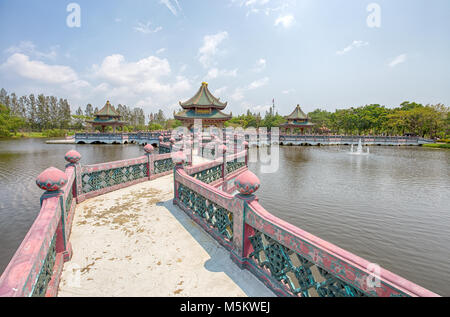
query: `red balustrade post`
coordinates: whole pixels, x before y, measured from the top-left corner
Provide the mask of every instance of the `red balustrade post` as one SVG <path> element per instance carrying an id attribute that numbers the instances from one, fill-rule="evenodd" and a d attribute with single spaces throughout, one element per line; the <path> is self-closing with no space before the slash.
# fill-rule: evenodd
<path id="1" fill-rule="evenodd" d="M 144 148 L 145 153 L 146 151 L 147 161 L 147 165 L 148 169 L 147 174 L 148 180 L 150 180 L 152 175 L 153 175 L 152 171 L 153 163 L 153 157 L 152 153 L 154 152 L 154 148 L 151 144 L 147 144 Z"/>
<path id="2" fill-rule="evenodd" d="M 66 219 L 64 196 L 64 191 L 61 189 L 67 184 L 68 180 L 66 173 L 54 167 L 50 167 L 44 171 L 37 177 L 36 182 L 37 186 L 46 191 L 41 197 L 41 207 L 46 206 L 48 201 L 57 199 L 57 202 L 59 215 L 58 218 L 58 223 L 56 231 L 56 239 L 55 243 L 56 247 L 56 253 L 62 253 L 65 261 L 70 260 L 72 253 L 71 246 L 68 241 L 68 237 L 66 225 Z"/>
<path id="3" fill-rule="evenodd" d="M 235 180 L 236 189 L 240 192 L 233 198 L 238 201 L 233 203 L 234 207 L 233 212 L 233 249 L 231 253 L 231 258 L 241 269 L 245 268 L 246 260 L 251 252 L 251 245 L 249 237 L 253 235 L 253 229 L 245 223 L 246 212 L 250 202 L 259 199 L 253 194 L 260 188 L 260 182 L 257 176 L 248 170 L 247 171 L 239 175 Z"/>

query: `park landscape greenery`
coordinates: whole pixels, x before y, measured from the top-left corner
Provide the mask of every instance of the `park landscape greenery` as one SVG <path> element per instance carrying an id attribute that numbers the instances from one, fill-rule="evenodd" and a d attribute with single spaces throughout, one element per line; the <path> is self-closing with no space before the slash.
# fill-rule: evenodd
<path id="1" fill-rule="evenodd" d="M 310 112 L 308 116 L 315 125 L 311 132 L 317 134 L 376 135 L 414 135 L 424 137 L 445 139 L 449 137 L 450 117 L 449 107 L 442 104 L 430 105 L 424 105 L 413 102 L 404 102 L 398 106 L 390 107 L 374 104 L 337 110 L 333 112 L 319 109 Z M 14 93 L 8 94 L 5 89 L 0 89 L 0 137 L 28 136 L 35 137 L 58 137 L 86 130 L 85 120 L 92 119 L 99 108 L 89 104 L 83 109 L 79 106 L 73 115 L 68 100 L 41 94 L 36 97 L 34 94 L 19 97 Z M 145 114 L 142 108 L 133 108 L 119 104 L 115 108 L 127 125 L 122 128 L 124 132 L 172 129 L 180 126 L 181 122 L 172 118 L 167 118 L 162 110 L 148 115 L 147 124 Z M 286 122 L 283 116 L 271 109 L 262 115 L 248 110 L 247 113 L 236 116 L 226 123 L 227 127 L 257 128 L 262 127 L 272 128 L 277 127 Z"/>

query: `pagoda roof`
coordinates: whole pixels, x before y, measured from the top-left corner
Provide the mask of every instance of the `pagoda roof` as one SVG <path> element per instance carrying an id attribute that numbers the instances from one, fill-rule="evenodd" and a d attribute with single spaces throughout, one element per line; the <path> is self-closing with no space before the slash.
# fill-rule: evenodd
<path id="1" fill-rule="evenodd" d="M 104 107 L 94 114 L 96 116 L 105 116 L 120 117 L 120 116 L 116 111 L 109 101 L 107 101 Z"/>
<path id="2" fill-rule="evenodd" d="M 196 119 L 207 120 L 230 120 L 232 117 L 231 113 L 230 115 L 229 115 L 222 112 L 219 110 L 215 109 L 214 108 L 210 114 L 204 114 L 198 113 L 193 109 L 188 109 L 175 114 L 175 119 L 182 120 L 192 120 Z"/>
<path id="3" fill-rule="evenodd" d="M 280 127 L 310 127 L 315 126 L 315 124 L 311 122 L 307 121 L 303 121 L 305 122 L 297 122 L 291 123 L 293 122 L 287 122 L 280 125 Z"/>
<path id="4" fill-rule="evenodd" d="M 297 105 L 293 112 L 289 115 L 284 118 L 287 119 L 293 119 L 291 120 L 300 119 L 304 119 L 302 120 L 308 119 L 308 117 L 301 109 L 299 105 Z"/>
<path id="5" fill-rule="evenodd" d="M 122 121 L 120 121 L 117 119 L 108 119 L 104 120 L 102 119 L 96 118 L 93 120 L 88 120 L 85 122 L 97 125 L 126 125 L 126 122 Z"/>
<path id="6" fill-rule="evenodd" d="M 227 106 L 227 102 L 223 103 L 210 92 L 208 88 L 208 83 L 203 82 L 200 88 L 194 96 L 190 99 L 185 102 L 179 102 L 180 106 L 184 109 L 199 108 L 213 108 L 223 110 Z"/>

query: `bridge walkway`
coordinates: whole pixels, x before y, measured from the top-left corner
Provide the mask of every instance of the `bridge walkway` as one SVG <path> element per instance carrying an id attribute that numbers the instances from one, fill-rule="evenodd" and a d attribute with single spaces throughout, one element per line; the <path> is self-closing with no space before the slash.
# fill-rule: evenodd
<path id="1" fill-rule="evenodd" d="M 65 263 L 57 296 L 86 296 L 90 297 L 105 296 L 212 296 L 238 296 L 275 296 L 270 290 L 248 271 L 239 269 L 231 260 L 228 252 L 206 233 L 181 210 L 172 204 L 173 192 L 173 174 L 164 177 L 112 192 L 86 201 L 77 206 L 70 240 L 72 244 L 73 254 L 71 261 Z"/>

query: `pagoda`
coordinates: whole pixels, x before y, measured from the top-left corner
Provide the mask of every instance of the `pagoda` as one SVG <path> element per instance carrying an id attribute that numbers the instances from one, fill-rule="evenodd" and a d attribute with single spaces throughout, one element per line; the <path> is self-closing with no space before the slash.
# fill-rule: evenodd
<path id="1" fill-rule="evenodd" d="M 174 115 L 175 119 L 182 121 L 183 125 L 189 129 L 192 129 L 194 125 L 194 120 L 201 120 L 203 128 L 212 127 L 223 128 L 224 123 L 232 118 L 232 115 L 226 114 L 221 111 L 227 106 L 227 102 L 222 102 L 211 93 L 208 88 L 208 83 L 203 82 L 200 88 L 193 97 L 185 102 L 180 102 L 179 104 L 184 110 Z"/>
<path id="2" fill-rule="evenodd" d="M 310 118 L 303 112 L 299 105 L 297 105 L 297 106 L 291 114 L 287 116 L 284 118 L 288 121 L 280 126 L 281 130 L 285 133 L 290 132 L 290 134 L 294 134 L 294 130 L 296 129 L 300 129 L 301 133 L 302 134 L 303 134 L 305 129 L 309 130 L 310 129 L 315 125 L 314 123 L 310 122 Z"/>
<path id="3" fill-rule="evenodd" d="M 102 132 L 105 132 L 105 127 L 110 126 L 113 128 L 113 132 L 116 133 L 116 127 L 120 127 L 125 126 L 126 122 L 120 120 L 121 117 L 116 111 L 108 100 L 103 108 L 94 114 L 95 119 L 91 121 L 85 121 L 90 124 L 94 127 L 94 128 L 98 126 L 102 127 Z"/>

